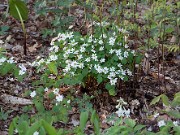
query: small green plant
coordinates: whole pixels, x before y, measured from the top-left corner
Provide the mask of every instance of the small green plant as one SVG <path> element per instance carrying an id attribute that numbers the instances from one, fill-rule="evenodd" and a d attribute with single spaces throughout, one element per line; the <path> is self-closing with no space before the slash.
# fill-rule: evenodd
<path id="1" fill-rule="evenodd" d="M 9 29 L 9 26 L 0 26 L 0 35 L 2 35 L 6 34 Z"/>
<path id="2" fill-rule="evenodd" d="M 9 113 L 13 112 L 10 110 L 9 110 L 5 112 L 2 107 L 0 110 L 0 120 L 7 120 L 7 119 L 9 115 Z"/>
<path id="3" fill-rule="evenodd" d="M 4 55 L 3 54 L 3 50 L 2 52 L 0 47 L 0 75 L 4 76 L 8 74 L 13 74 L 19 81 L 23 81 L 21 80 L 25 77 L 26 73 L 26 68 L 23 64 L 19 64 L 19 67 L 17 67 L 16 63 L 17 63 L 14 59 L 14 57 L 8 58 Z"/>

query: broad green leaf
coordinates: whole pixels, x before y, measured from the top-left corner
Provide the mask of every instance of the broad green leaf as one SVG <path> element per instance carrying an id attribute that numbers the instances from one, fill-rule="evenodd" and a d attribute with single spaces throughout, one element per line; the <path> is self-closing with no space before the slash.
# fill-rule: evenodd
<path id="1" fill-rule="evenodd" d="M 127 118 L 126 120 L 125 118 L 125 123 L 132 128 L 136 125 L 136 124 L 135 120 L 134 120 Z"/>
<path id="2" fill-rule="evenodd" d="M 12 16 L 16 19 L 20 20 L 22 17 L 23 20 L 27 20 L 28 18 L 28 9 L 24 1 L 18 0 L 9 0 L 9 11 Z"/>
<path id="3" fill-rule="evenodd" d="M 134 131 L 136 132 L 144 128 L 145 127 L 147 126 L 144 125 L 138 125 L 134 127 Z"/>
<path id="4" fill-rule="evenodd" d="M 167 96 L 163 94 L 162 93 L 161 97 L 163 104 L 166 104 L 164 105 L 169 106 L 169 100 Z"/>
<path id="5" fill-rule="evenodd" d="M 41 127 L 41 125 L 40 121 L 35 122 L 30 128 L 28 128 L 26 135 L 31 135 Z"/>
<path id="6" fill-rule="evenodd" d="M 43 120 L 41 121 L 44 128 L 48 134 L 49 135 L 57 135 L 56 129 L 54 127 L 45 121 Z"/>
<path id="7" fill-rule="evenodd" d="M 83 132 L 87 122 L 89 113 L 88 111 L 84 111 L 86 112 L 81 112 L 80 117 L 80 127 L 82 132 Z"/>
<path id="8" fill-rule="evenodd" d="M 150 105 L 153 105 L 157 103 L 157 101 L 158 103 L 161 97 L 161 95 L 160 95 L 156 97 L 151 101 Z"/>
<path id="9" fill-rule="evenodd" d="M 94 130 L 96 134 L 97 135 L 101 134 L 100 133 L 100 127 L 99 118 L 95 110 L 93 110 L 90 121 L 92 122 L 90 123 L 94 125 Z"/>
<path id="10" fill-rule="evenodd" d="M 39 113 L 43 113 L 45 110 L 45 109 L 42 103 L 36 100 L 35 102 L 35 106 Z"/>
<path id="11" fill-rule="evenodd" d="M 176 118 L 180 119 L 180 112 L 176 110 L 172 110 L 166 113 L 175 118 Z"/>
<path id="12" fill-rule="evenodd" d="M 102 74 L 98 74 L 97 79 L 98 84 L 100 84 L 103 80 L 102 76 L 100 75 Z"/>
<path id="13" fill-rule="evenodd" d="M 49 69 L 53 74 L 57 75 L 58 73 L 57 67 L 55 63 L 53 62 L 52 62 L 47 65 Z"/>
<path id="14" fill-rule="evenodd" d="M 13 135 L 14 133 L 14 127 L 15 129 L 14 124 L 12 121 L 9 127 L 9 130 L 8 135 Z"/>

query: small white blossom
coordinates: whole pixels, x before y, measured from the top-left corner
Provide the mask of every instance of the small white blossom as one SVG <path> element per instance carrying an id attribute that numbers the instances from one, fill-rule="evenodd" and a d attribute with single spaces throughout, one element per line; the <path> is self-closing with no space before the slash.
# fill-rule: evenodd
<path id="1" fill-rule="evenodd" d="M 124 111 L 121 106 L 118 110 L 117 112 L 116 110 L 116 114 L 119 116 L 117 117 L 122 117 L 120 116 L 124 117 Z"/>
<path id="2" fill-rule="evenodd" d="M 111 85 L 115 85 L 117 82 L 117 78 L 113 78 L 115 79 L 110 79 L 110 81 Z"/>
<path id="3" fill-rule="evenodd" d="M 86 58 L 85 60 L 86 62 L 90 62 L 90 58 Z"/>
<path id="4" fill-rule="evenodd" d="M 56 101 L 59 102 L 63 101 L 63 95 L 58 94 L 56 97 Z"/>
<path id="5" fill-rule="evenodd" d="M 48 92 L 48 88 L 47 87 L 43 90 L 46 92 Z"/>
<path id="6" fill-rule="evenodd" d="M 39 135 L 39 132 L 36 131 L 32 134 L 35 135 Z"/>
<path id="7" fill-rule="evenodd" d="M 80 52 L 85 52 L 85 47 L 83 46 L 80 47 Z"/>
<path id="8" fill-rule="evenodd" d="M 12 64 L 13 62 L 14 64 L 14 59 L 13 61 L 14 57 L 12 57 L 8 60 L 7 61 L 7 62 Z"/>
<path id="9" fill-rule="evenodd" d="M 23 65 L 19 65 L 20 70 L 19 71 L 19 75 L 21 75 L 25 74 L 26 70 L 26 67 L 22 64 Z"/>
<path id="10" fill-rule="evenodd" d="M 177 121 L 173 121 L 174 126 L 178 126 L 179 122 Z"/>
<path id="11" fill-rule="evenodd" d="M 163 120 L 162 120 L 158 122 L 158 126 L 161 127 L 166 125 L 165 121 Z"/>
<path id="12" fill-rule="evenodd" d="M 3 56 L 0 60 L 0 65 L 3 65 L 1 63 L 5 62 L 7 59 L 4 57 Z"/>
<path id="13" fill-rule="evenodd" d="M 111 46 L 115 46 L 114 45 L 116 38 L 112 37 L 110 37 L 109 39 L 109 43 Z"/>
<path id="14" fill-rule="evenodd" d="M 157 118 L 159 115 L 159 113 L 155 113 L 157 114 L 154 114 L 154 118 Z"/>
<path id="15" fill-rule="evenodd" d="M 68 105 L 71 101 L 69 100 L 67 101 Z"/>
<path id="16" fill-rule="evenodd" d="M 99 61 L 97 59 L 97 55 L 96 54 L 92 54 L 92 57 L 91 58 L 96 61 Z"/>
<path id="17" fill-rule="evenodd" d="M 78 60 L 79 60 L 83 58 L 82 54 L 78 55 L 77 54 Z"/>
<path id="18" fill-rule="evenodd" d="M 54 94 L 57 95 L 59 94 L 59 89 L 57 88 L 56 87 L 53 91 Z"/>
<path id="19" fill-rule="evenodd" d="M 112 54 L 114 53 L 114 50 L 112 48 L 109 53 Z"/>
<path id="20" fill-rule="evenodd" d="M 49 61 L 54 61 L 58 59 L 57 55 L 50 55 L 49 59 L 51 60 Z"/>
<path id="21" fill-rule="evenodd" d="M 49 48 L 49 51 L 54 52 L 58 52 L 59 48 L 58 46 L 53 46 Z"/>
<path id="22" fill-rule="evenodd" d="M 105 61 L 105 59 L 103 57 L 101 60 L 100 58 L 100 63 L 106 62 Z"/>
<path id="23" fill-rule="evenodd" d="M 18 131 L 16 128 L 14 131 L 17 135 Z"/>
<path id="24" fill-rule="evenodd" d="M 128 53 L 126 50 L 124 53 L 124 57 L 127 58 L 129 54 Z"/>
<path id="25" fill-rule="evenodd" d="M 100 39 L 98 43 L 101 45 L 103 44 L 103 41 L 101 40 Z"/>
<path id="26" fill-rule="evenodd" d="M 36 95 L 36 91 L 34 91 L 30 93 L 31 98 L 35 97 Z"/>
<path id="27" fill-rule="evenodd" d="M 99 51 L 103 51 L 104 50 L 104 46 L 101 46 L 99 49 Z"/>

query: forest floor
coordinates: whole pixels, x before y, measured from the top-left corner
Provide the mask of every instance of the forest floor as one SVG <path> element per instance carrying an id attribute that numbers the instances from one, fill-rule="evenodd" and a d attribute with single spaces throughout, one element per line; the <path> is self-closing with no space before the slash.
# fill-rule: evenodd
<path id="1" fill-rule="evenodd" d="M 125 83 L 122 83 L 118 89 L 118 94 L 113 97 L 109 96 L 107 92 L 104 92 L 99 99 L 92 101 L 93 104 L 101 118 L 101 127 L 105 129 L 110 125 L 102 122 L 103 118 L 115 111 L 116 100 L 122 97 L 129 104 L 128 107 L 131 108 L 132 113 L 131 118 L 136 119 L 139 123 L 144 124 L 148 126 L 153 126 L 153 130 L 157 130 L 157 121 L 153 117 L 154 114 L 160 112 L 163 108 L 162 104 L 155 106 L 151 106 L 149 105 L 153 98 L 163 93 L 164 93 L 172 100 L 175 93 L 180 92 L 180 55 L 167 52 L 165 53 L 164 70 L 164 75 L 162 71 L 158 80 L 158 57 L 156 49 L 151 49 L 148 53 L 148 61 L 144 57 L 141 67 L 147 68 L 143 64 L 146 60 L 150 66 L 147 67 L 148 72 L 143 68 L 139 68 L 134 78 L 129 81 Z M 32 67 L 29 67 L 28 62 L 31 63 L 39 56 L 46 57 L 48 53 L 48 49 L 50 46 L 51 37 L 46 38 L 42 38 L 41 31 L 44 28 L 49 27 L 49 22 L 40 18 L 35 18 L 34 16 L 35 14 L 32 7 L 33 3 L 30 2 L 28 6 L 32 9 L 29 15 L 29 19 L 25 22 L 27 33 L 27 53 L 26 57 L 23 53 L 23 34 L 20 23 L 11 17 L 7 17 L 6 22 L 0 21 L 0 25 L 6 25 L 10 27 L 7 33 L 0 35 L 0 41 L 4 41 L 4 44 L 0 44 L 0 47 L 4 47 L 7 51 L 6 55 L 15 59 L 19 63 L 23 63 L 27 67 L 28 71 L 28 76 L 21 82 L 19 82 L 15 79 L 11 79 L 12 75 L 0 76 L 0 106 L 5 112 L 10 110 L 9 117 L 5 120 L 0 120 L 0 135 L 6 135 L 7 133 L 9 124 L 14 117 L 22 114 L 23 105 L 17 104 L 13 104 L 6 102 L 2 99 L 3 95 L 10 95 L 16 97 L 24 97 L 24 93 L 26 90 L 30 90 L 34 89 L 32 85 L 33 81 L 39 78 Z M 6 7 L 0 7 L 0 14 L 5 11 Z M 165 119 L 169 119 L 167 115 L 163 114 L 160 114 L 161 117 Z M 84 94 L 80 91 L 76 98 Z M 77 114 L 72 114 L 71 117 L 76 117 Z M 162 60 L 160 64 L 162 70 Z M 0 3 L 2 5 L 5 3 Z M 95 102 L 98 100 L 99 102 Z"/>

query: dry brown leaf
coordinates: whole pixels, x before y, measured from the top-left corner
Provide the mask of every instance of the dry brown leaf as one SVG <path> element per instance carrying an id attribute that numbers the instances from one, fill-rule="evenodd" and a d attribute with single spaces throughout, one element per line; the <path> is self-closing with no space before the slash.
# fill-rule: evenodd
<path id="1" fill-rule="evenodd" d="M 29 52 L 34 52 L 43 45 L 39 44 L 36 42 L 36 44 L 32 45 L 34 46 L 28 47 Z"/>

